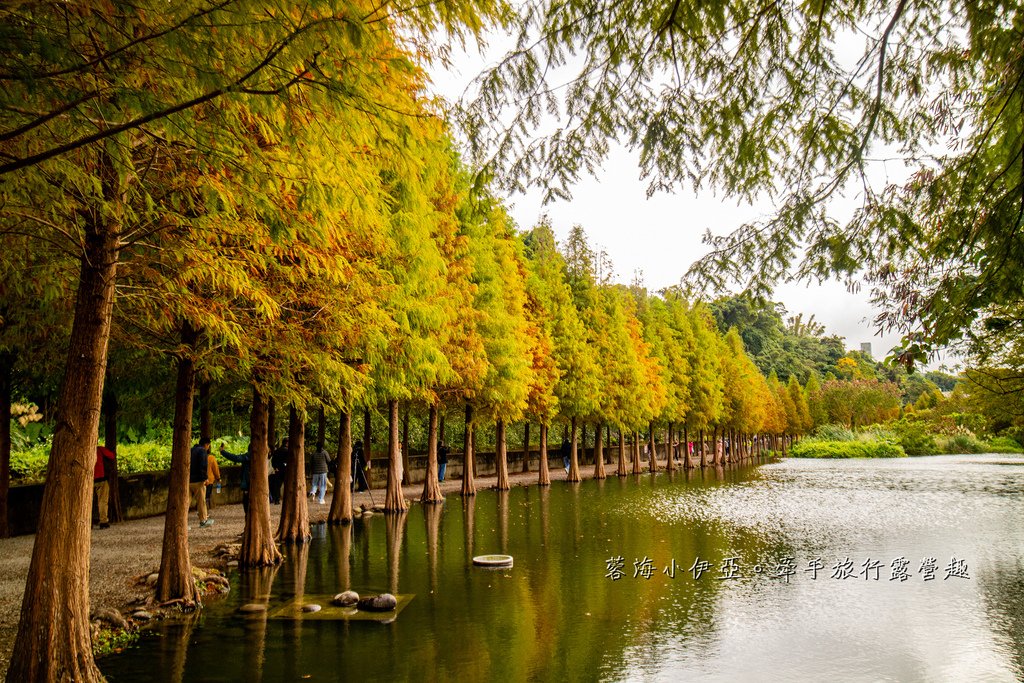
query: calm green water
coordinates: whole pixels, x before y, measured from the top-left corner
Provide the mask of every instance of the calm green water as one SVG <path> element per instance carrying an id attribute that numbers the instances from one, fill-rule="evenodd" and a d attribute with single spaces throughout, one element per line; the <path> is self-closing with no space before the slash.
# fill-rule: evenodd
<path id="1" fill-rule="evenodd" d="M 503 494 L 488 490 L 465 502 L 457 496 L 427 510 L 416 504 L 404 518 L 376 516 L 347 528 L 318 527 L 308 548 L 292 550 L 281 568 L 233 577 L 233 591 L 225 600 L 209 605 L 194 623 L 156 629 L 125 654 L 100 661 L 101 670 L 113 681 L 461 680 L 880 680 L 909 681 L 1020 680 L 1024 669 L 1024 458 L 988 455 L 835 462 L 791 460 L 732 470 L 652 475 L 517 489 Z M 238 614 L 239 605 L 269 596 L 271 611 L 293 599 L 318 600 L 348 587 L 363 593 L 388 591 L 415 596 L 392 623 L 268 619 Z M 511 570 L 487 570 L 471 566 L 471 556 L 499 552 L 515 556 Z M 953 557 L 965 561 L 967 578 L 945 577 Z M 894 559 L 906 558 L 906 580 L 892 580 Z M 622 579 L 609 579 L 609 559 L 622 557 Z M 834 567 L 849 557 L 851 577 L 833 579 Z M 935 557 L 935 579 L 925 581 L 921 563 Z M 633 573 L 646 557 L 651 559 L 649 579 Z M 699 559 L 709 564 L 698 580 L 690 570 Z M 725 578 L 729 557 L 735 558 L 736 578 Z M 807 570 L 817 557 L 824 566 L 814 578 Z M 791 557 L 794 575 L 779 569 Z"/>

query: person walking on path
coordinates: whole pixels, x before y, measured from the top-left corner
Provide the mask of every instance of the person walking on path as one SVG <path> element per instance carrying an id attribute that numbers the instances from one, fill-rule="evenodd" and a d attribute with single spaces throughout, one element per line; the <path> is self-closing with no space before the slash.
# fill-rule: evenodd
<path id="1" fill-rule="evenodd" d="M 249 500 L 250 468 L 252 449 L 251 441 L 247 452 L 240 455 L 231 453 L 225 450 L 223 442 L 220 445 L 220 454 L 230 461 L 241 465 L 241 478 L 240 487 L 242 494 L 242 500 L 243 510 L 247 515 Z"/>
<path id="2" fill-rule="evenodd" d="M 208 517 L 206 506 L 205 492 L 208 475 L 208 457 L 210 449 L 210 438 L 203 437 L 199 443 L 191 449 L 190 458 L 190 484 L 189 484 L 191 499 L 195 503 L 201 528 L 212 525 L 214 520 Z"/>
<path id="3" fill-rule="evenodd" d="M 116 459 L 116 454 L 104 446 L 98 446 L 94 468 L 94 489 L 97 501 L 99 520 L 99 529 L 109 528 L 109 485 L 107 479 L 107 461 L 113 463 Z"/>
<path id="4" fill-rule="evenodd" d="M 312 483 L 311 488 L 310 497 L 317 497 L 317 502 L 321 505 L 325 504 L 324 498 L 327 488 L 327 475 L 329 470 L 330 458 L 326 448 L 322 448 L 313 454 L 311 460 Z"/>
<path id="5" fill-rule="evenodd" d="M 369 489 L 369 485 L 365 475 L 366 464 L 364 462 L 364 454 L 362 440 L 357 440 L 353 445 L 352 469 L 351 486 L 355 491 L 365 491 Z"/>
<path id="6" fill-rule="evenodd" d="M 221 479 L 221 475 L 219 466 L 213 453 L 209 450 L 207 458 L 207 473 L 205 497 L 208 511 L 212 511 L 213 507 L 213 501 L 212 497 L 213 487 L 215 483 L 219 486 Z"/>
<path id="7" fill-rule="evenodd" d="M 570 464 L 571 454 L 571 445 L 568 439 L 564 437 L 561 443 L 559 451 L 563 461 L 565 472 L 568 473 Z"/>
<path id="8" fill-rule="evenodd" d="M 438 448 L 437 456 L 438 468 L 438 478 L 439 482 L 443 482 L 445 479 L 449 450 L 446 444 L 442 442 Z"/>

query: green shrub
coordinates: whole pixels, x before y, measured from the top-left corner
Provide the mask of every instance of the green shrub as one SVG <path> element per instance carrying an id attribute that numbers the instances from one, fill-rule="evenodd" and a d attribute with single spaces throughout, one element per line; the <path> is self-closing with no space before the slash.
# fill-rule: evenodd
<path id="1" fill-rule="evenodd" d="M 791 457 L 824 458 L 836 459 L 853 458 L 882 458 L 905 457 L 906 454 L 901 446 L 885 441 L 824 441 L 813 439 L 806 439 L 797 443 L 790 451 Z"/>
<path id="2" fill-rule="evenodd" d="M 994 437 L 984 444 L 985 452 L 994 453 L 1022 453 L 1024 450 L 1018 442 L 1012 438 L 1004 436 Z"/>
<path id="3" fill-rule="evenodd" d="M 942 448 L 943 452 L 950 454 L 973 454 L 985 452 L 986 448 L 984 444 L 971 435 L 961 434 L 947 439 Z"/>

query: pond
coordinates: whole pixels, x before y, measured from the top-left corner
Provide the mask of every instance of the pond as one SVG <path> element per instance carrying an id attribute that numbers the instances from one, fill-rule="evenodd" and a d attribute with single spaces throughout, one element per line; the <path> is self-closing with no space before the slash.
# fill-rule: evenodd
<path id="1" fill-rule="evenodd" d="M 124 654 L 100 660 L 101 670 L 113 681 L 463 680 L 901 680 L 1019 680 L 1024 674 L 1024 464 L 1019 456 L 981 455 L 854 461 L 787 460 L 731 469 L 640 476 L 480 493 L 473 500 L 450 496 L 442 506 L 414 506 L 402 517 L 376 515 L 346 528 L 317 526 L 307 547 L 289 550 L 281 567 L 232 577 L 232 594 L 208 606 L 192 623 L 158 626 Z M 389 591 L 409 600 L 391 622 L 281 617 L 292 602 L 322 602 L 347 587 L 365 594 Z M 475 554 L 512 554 L 512 569 L 473 567 Z M 255 617 L 237 612 L 242 603 L 268 601 L 269 612 Z"/>

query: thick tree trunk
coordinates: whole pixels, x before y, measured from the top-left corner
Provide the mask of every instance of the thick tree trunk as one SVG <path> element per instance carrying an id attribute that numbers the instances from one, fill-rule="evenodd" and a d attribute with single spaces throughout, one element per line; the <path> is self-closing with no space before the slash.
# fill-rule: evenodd
<path id="1" fill-rule="evenodd" d="M 335 485 L 328 520 L 329 524 L 349 524 L 353 518 L 351 485 L 352 455 L 351 420 L 350 415 L 346 410 L 340 414 L 339 427 L 339 439 L 336 463 Z"/>
<path id="2" fill-rule="evenodd" d="M 529 473 L 530 451 L 530 424 L 528 420 L 524 425 L 523 458 L 522 473 Z"/>
<path id="3" fill-rule="evenodd" d="M 277 435 L 276 402 L 274 398 L 270 398 L 267 404 L 267 452 L 271 454 L 276 450 L 277 444 Z"/>
<path id="4" fill-rule="evenodd" d="M 305 421 L 295 407 L 291 406 L 289 411 L 288 458 L 281 504 L 281 514 L 276 536 L 280 543 L 304 543 L 311 538 L 306 484 L 304 439 L 305 435 Z"/>
<path id="5" fill-rule="evenodd" d="M 363 436 L 363 464 L 370 467 L 365 472 L 365 476 L 368 489 L 372 489 L 372 466 L 371 461 L 372 449 L 371 445 L 372 439 L 372 430 L 371 415 L 369 407 L 364 407 L 364 413 Z"/>
<path id="6" fill-rule="evenodd" d="M 120 499 L 119 477 L 118 464 L 116 458 L 111 461 L 107 461 L 104 466 L 108 484 L 108 519 L 112 522 L 120 522 L 124 520 L 123 509 Z M 117 417 L 119 410 L 119 405 L 115 394 L 111 392 L 106 395 L 104 410 L 104 446 L 117 455 Z"/>
<path id="7" fill-rule="evenodd" d="M 89 579 L 93 472 L 115 286 L 119 241 L 117 227 L 86 218 L 85 243 L 66 366 L 58 400 L 54 433 L 36 537 L 22 601 L 19 626 L 7 675 L 9 681 L 73 680 L 86 682 L 102 679 L 93 659 L 89 619 Z"/>
<path id="8" fill-rule="evenodd" d="M 548 464 L 548 425 L 542 422 L 540 426 L 540 440 L 539 473 L 539 478 L 538 482 L 540 486 L 546 486 L 550 485 L 550 476 Z"/>
<path id="9" fill-rule="evenodd" d="M 570 466 L 567 478 L 568 482 L 577 482 L 581 481 L 579 470 L 577 448 L 578 433 L 577 430 L 577 417 L 571 418 L 571 439 L 570 462 Z"/>
<path id="10" fill-rule="evenodd" d="M 675 451 L 673 441 L 673 423 L 669 421 L 667 426 L 666 459 L 666 470 L 671 472 L 676 470 L 675 455 Z"/>
<path id="11" fill-rule="evenodd" d="M 621 477 L 627 476 L 627 468 L 625 454 L 625 442 L 623 432 L 621 427 L 618 428 L 618 462 L 616 474 Z"/>
<path id="12" fill-rule="evenodd" d="M 707 465 L 706 452 L 706 447 L 704 437 L 704 430 L 699 430 L 698 435 L 698 439 L 700 462 L 700 467 L 704 469 Z"/>
<path id="13" fill-rule="evenodd" d="M 407 511 L 407 506 L 401 486 L 401 479 L 398 472 L 400 458 L 398 401 L 393 399 L 388 401 L 389 421 L 388 419 L 389 431 L 388 455 L 385 503 L 384 513 L 397 513 Z"/>
<path id="14" fill-rule="evenodd" d="M 444 500 L 438 479 L 438 408 L 436 403 L 431 403 L 428 409 L 428 427 L 427 464 L 423 490 L 421 497 L 421 503 L 440 503 Z"/>
<path id="15" fill-rule="evenodd" d="M 501 491 L 510 490 L 508 474 L 506 435 L 505 424 L 503 420 L 496 420 L 496 452 L 497 480 L 496 489 Z"/>
<path id="16" fill-rule="evenodd" d="M 325 448 L 326 440 L 326 419 L 325 408 L 321 405 L 318 409 L 318 427 L 316 445 L 316 452 L 320 452 Z"/>
<path id="17" fill-rule="evenodd" d="M 595 479 L 606 479 L 603 444 L 603 425 L 599 423 L 596 427 L 595 434 L 594 456 L 595 464 L 595 468 L 594 475 Z"/>
<path id="18" fill-rule="evenodd" d="M 472 428 L 473 410 L 471 403 L 467 403 L 465 410 L 465 427 L 463 461 L 463 471 L 461 493 L 464 496 L 470 496 L 475 495 L 476 491 L 475 483 L 474 479 L 475 459 L 473 451 L 473 432 Z"/>
<path id="19" fill-rule="evenodd" d="M 689 444 L 688 429 L 684 423 L 683 430 L 683 437 L 681 447 L 683 454 L 683 465 L 684 469 L 691 469 L 693 465 L 690 452 Z"/>
<path id="20" fill-rule="evenodd" d="M 194 349 L 198 334 L 186 321 L 182 324 L 181 337 L 184 353 L 178 359 L 171 461 L 161 560 L 156 592 L 158 600 L 184 599 L 199 602 L 200 598 L 191 569 L 188 540 L 188 518 L 190 498 L 190 454 L 195 376 L 194 360 L 189 355 Z"/>
<path id="21" fill-rule="evenodd" d="M 11 443 L 10 421 L 13 385 L 12 376 L 13 355 L 8 353 L 0 352 L 0 539 L 9 537 L 8 499 L 10 483 L 10 471 Z"/>
<path id="22" fill-rule="evenodd" d="M 410 409 L 407 404 L 402 420 L 401 458 L 402 460 L 402 484 L 407 485 L 411 482 L 409 460 L 410 455 L 409 432 L 409 415 Z"/>
<path id="23" fill-rule="evenodd" d="M 649 428 L 649 447 L 650 453 L 649 470 L 652 474 L 658 471 L 657 456 L 656 446 L 655 429 L 654 423 L 651 421 Z"/>
<path id="24" fill-rule="evenodd" d="M 199 389 L 200 415 L 200 439 L 213 439 L 210 400 L 211 383 L 207 380 L 201 382 Z"/>
<path id="25" fill-rule="evenodd" d="M 275 565 L 282 561 L 282 557 L 274 541 L 270 510 L 268 472 L 268 407 L 255 385 L 253 391 L 253 400 L 250 419 L 250 438 L 252 445 L 250 456 L 249 504 L 245 520 L 239 563 L 239 567 L 248 568 Z"/>

